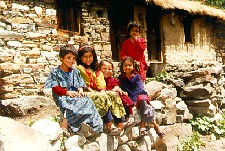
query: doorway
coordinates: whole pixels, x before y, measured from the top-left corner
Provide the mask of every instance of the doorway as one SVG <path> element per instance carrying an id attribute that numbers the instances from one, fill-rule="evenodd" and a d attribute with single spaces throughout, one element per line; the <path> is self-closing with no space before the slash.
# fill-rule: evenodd
<path id="1" fill-rule="evenodd" d="M 122 45 L 123 41 L 127 39 L 127 26 L 130 21 L 134 19 L 134 0 L 126 1 L 128 0 L 109 0 L 109 8 L 108 8 L 110 24 L 110 35 L 111 43 L 112 57 L 113 61 L 120 61 L 120 52 L 122 48 Z"/>
<path id="2" fill-rule="evenodd" d="M 148 8 L 147 6 L 146 14 L 148 14 L 146 18 L 147 22 L 147 44 L 148 56 L 148 60 L 152 63 L 163 62 L 162 52 L 161 45 L 161 38 L 160 23 L 160 19 L 162 14 L 161 13 L 160 8 L 159 8 L 155 6 L 149 6 Z"/>

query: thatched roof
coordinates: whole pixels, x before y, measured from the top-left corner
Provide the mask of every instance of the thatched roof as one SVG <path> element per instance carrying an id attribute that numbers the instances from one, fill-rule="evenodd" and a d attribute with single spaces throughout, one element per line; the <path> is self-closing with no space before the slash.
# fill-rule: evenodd
<path id="1" fill-rule="evenodd" d="M 200 2 L 185 0 L 146 0 L 146 2 L 152 3 L 156 5 L 157 6 L 162 7 L 164 9 L 170 9 L 174 10 L 177 9 L 184 10 L 190 13 L 190 14 L 194 14 L 205 15 L 219 18 L 220 19 L 225 20 L 225 12 L 219 9 L 214 8 L 206 5 L 201 4 Z"/>

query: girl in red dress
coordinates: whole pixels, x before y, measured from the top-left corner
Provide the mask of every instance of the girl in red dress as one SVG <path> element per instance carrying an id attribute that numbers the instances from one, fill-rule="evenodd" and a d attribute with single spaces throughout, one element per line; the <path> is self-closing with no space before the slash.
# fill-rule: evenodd
<path id="1" fill-rule="evenodd" d="M 128 56 L 132 57 L 134 60 L 138 62 L 140 67 L 140 71 L 138 72 L 143 82 L 146 80 L 146 74 L 148 67 L 148 66 L 145 59 L 144 52 L 146 48 L 146 42 L 144 38 L 140 38 L 139 36 L 140 32 L 140 28 L 141 28 L 140 24 L 136 23 L 135 21 L 131 21 L 128 25 L 128 36 L 129 38 L 123 42 L 122 47 L 121 53 L 120 54 L 120 58 L 121 60 Z"/>

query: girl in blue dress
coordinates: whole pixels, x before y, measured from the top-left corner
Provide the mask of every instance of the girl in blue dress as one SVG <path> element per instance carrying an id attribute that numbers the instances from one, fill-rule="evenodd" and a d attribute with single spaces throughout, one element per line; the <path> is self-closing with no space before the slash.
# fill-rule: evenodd
<path id="1" fill-rule="evenodd" d="M 98 112 L 92 101 L 86 94 L 83 90 L 86 86 L 82 78 L 78 69 L 72 67 L 75 61 L 77 54 L 75 49 L 73 45 L 66 45 L 60 48 L 59 57 L 62 64 L 52 70 L 49 75 L 47 79 L 45 84 L 45 88 L 52 88 L 52 93 L 54 100 L 61 111 L 64 115 L 64 118 L 61 123 L 62 128 L 67 130 L 70 128 L 71 132 L 76 132 L 80 129 L 83 124 L 89 125 L 93 130 L 93 131 L 97 133 L 103 131 L 103 123 L 101 117 Z"/>
<path id="2" fill-rule="evenodd" d="M 144 89 L 144 86 L 140 76 L 138 73 L 139 67 L 137 63 L 133 58 L 129 57 L 125 57 L 121 62 L 120 67 L 121 74 L 119 77 L 120 86 L 122 90 L 128 93 L 128 95 L 132 101 L 136 104 L 136 108 L 139 110 L 141 118 L 140 127 L 140 135 L 145 135 L 147 134 L 147 130 L 145 126 L 147 122 L 153 124 L 157 134 L 161 137 L 165 135 L 156 123 L 154 119 L 155 115 L 155 111 L 153 107 L 151 106 L 150 102 L 150 98 L 149 98 L 147 93 Z"/>

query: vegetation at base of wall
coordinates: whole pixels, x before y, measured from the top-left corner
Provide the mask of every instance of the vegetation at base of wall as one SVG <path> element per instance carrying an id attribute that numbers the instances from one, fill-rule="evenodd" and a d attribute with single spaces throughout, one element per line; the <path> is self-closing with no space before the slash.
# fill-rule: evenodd
<path id="1" fill-rule="evenodd" d="M 179 145 L 178 150 L 181 151 L 200 151 L 200 147 L 205 145 L 205 143 L 201 140 L 200 135 L 198 132 L 194 131 L 191 137 L 192 138 L 186 139 L 188 140 L 183 141 L 181 145 Z"/>
<path id="2" fill-rule="evenodd" d="M 146 79 L 146 83 L 147 83 L 151 81 L 157 81 L 165 83 L 167 83 L 167 81 L 170 77 L 171 79 L 171 75 L 165 70 L 163 70 L 158 74 L 160 75 L 156 75 L 158 76 L 152 78 L 148 78 Z"/>
<path id="3" fill-rule="evenodd" d="M 223 112 L 222 117 L 224 118 L 216 120 L 212 120 L 212 119 L 206 116 L 199 116 L 195 117 L 192 119 L 190 121 L 193 128 L 193 130 L 197 131 L 201 134 L 206 135 L 210 135 L 212 134 L 216 136 L 216 138 L 225 137 L 225 115 Z"/>

